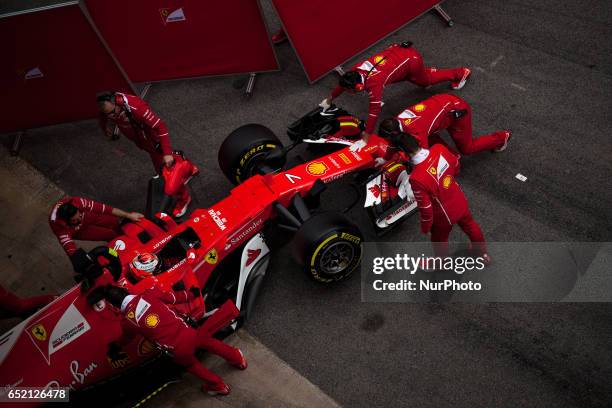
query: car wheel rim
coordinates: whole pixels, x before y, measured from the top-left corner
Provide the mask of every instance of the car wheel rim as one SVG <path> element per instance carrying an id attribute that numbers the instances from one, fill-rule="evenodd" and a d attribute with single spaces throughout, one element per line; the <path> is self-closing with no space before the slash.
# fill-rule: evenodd
<path id="1" fill-rule="evenodd" d="M 341 273 L 349 267 L 354 257 L 354 246 L 347 242 L 342 241 L 331 244 L 329 247 L 325 248 L 321 256 L 320 267 L 322 272 L 332 275 Z"/>
<path id="2" fill-rule="evenodd" d="M 246 177 L 245 179 L 249 178 L 256 174 L 258 174 L 257 171 L 257 162 L 258 164 L 260 158 L 264 157 L 267 153 L 267 151 L 265 152 L 257 153 L 251 157 L 245 171 Z"/>

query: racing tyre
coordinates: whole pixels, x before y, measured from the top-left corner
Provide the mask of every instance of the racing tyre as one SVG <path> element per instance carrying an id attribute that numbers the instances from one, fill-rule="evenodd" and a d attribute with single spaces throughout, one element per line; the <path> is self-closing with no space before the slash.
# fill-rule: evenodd
<path id="1" fill-rule="evenodd" d="M 296 258 L 303 264 L 307 274 L 317 281 L 323 283 L 329 283 L 343 280 L 350 276 L 359 266 L 363 250 L 362 245 L 363 237 L 359 229 L 342 215 L 337 213 L 322 213 L 309 218 L 299 229 L 294 239 L 294 247 Z"/>
<path id="2" fill-rule="evenodd" d="M 218 162 L 221 169 L 227 178 L 234 184 L 239 184 L 258 172 L 260 165 L 264 163 L 275 170 L 281 168 L 284 163 L 284 154 L 273 160 L 266 160 L 270 152 L 275 149 L 279 149 L 283 147 L 282 143 L 270 129 L 262 125 L 256 124 L 248 124 L 240 127 L 231 132 L 221 145 L 218 155 Z"/>

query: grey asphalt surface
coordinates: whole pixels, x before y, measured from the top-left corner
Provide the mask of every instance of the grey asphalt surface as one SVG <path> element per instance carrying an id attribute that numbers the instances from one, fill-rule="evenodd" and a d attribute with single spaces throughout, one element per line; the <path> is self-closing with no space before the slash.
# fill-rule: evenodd
<path id="1" fill-rule="evenodd" d="M 246 329 L 301 373 L 346 407 L 416 406 L 421 407 L 475 406 L 574 407 L 612 406 L 612 306 L 608 304 L 523 304 L 445 305 L 361 303 L 359 277 L 331 287 L 313 284 L 299 268 L 287 247 L 275 253 L 255 314 Z M 441 67 L 472 66 L 474 75 L 463 90 L 456 92 L 473 106 L 475 135 L 506 128 L 515 132 L 509 148 L 502 155 L 485 153 L 463 159 L 460 182 L 470 201 L 472 211 L 489 241 L 610 241 L 612 213 L 612 144 L 610 139 L 612 74 L 612 3 L 605 1 L 451 1 L 444 3 L 456 26 L 448 29 L 435 14 L 428 13 L 363 54 L 370 54 L 394 41 L 410 39 L 422 53 L 427 64 Z M 237 126 L 255 121 L 267 125 L 285 140 L 284 127 L 315 106 L 335 83 L 333 74 L 310 86 L 294 53 L 286 42 L 276 48 L 283 71 L 260 76 L 252 100 L 243 100 L 229 77 L 155 84 L 146 99 L 167 122 L 175 148 L 182 148 L 204 171 L 193 184 L 198 206 L 206 206 L 224 197 L 231 188 L 216 164 L 217 149 L 224 137 Z M 147 178 L 153 173 L 148 157 L 125 140 L 107 143 L 92 120 L 28 131 L 20 155 L 70 193 L 94 197 L 126 209 L 144 209 Z M 435 93 L 450 91 L 444 84 L 424 90 L 410 84 L 398 84 L 386 90 L 383 114 L 392 114 Z M 415 216 L 381 240 L 388 241 L 422 241 Z M 341 209 L 345 206 L 348 187 L 341 183 L 324 196 L 325 209 Z M 366 115 L 366 98 L 342 96 L 337 104 L 362 117 Z M 349 214 L 365 226 L 368 220 L 358 207 Z M 276 17 L 265 1 L 266 13 L 274 29 Z M 529 178 L 525 183 L 513 178 L 518 172 Z M 370 229 L 364 228 L 369 240 L 377 240 Z M 4 135 L 1 142 L 9 145 L 11 135 Z M 451 238 L 465 240 L 457 230 Z"/>

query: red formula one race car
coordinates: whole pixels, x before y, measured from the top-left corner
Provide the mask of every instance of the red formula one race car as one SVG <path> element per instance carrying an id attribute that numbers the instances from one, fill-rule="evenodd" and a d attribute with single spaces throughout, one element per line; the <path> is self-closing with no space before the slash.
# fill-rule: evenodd
<path id="1" fill-rule="evenodd" d="M 372 145 L 378 145 L 375 168 L 379 171 L 362 171 L 358 178 L 362 180 L 361 191 L 365 191 L 364 206 L 367 210 L 378 234 L 382 234 L 399 224 L 399 221 L 415 213 L 418 208 L 408 180 L 408 171 L 402 163 L 400 154 L 388 154 L 394 149 L 389 147 L 387 142 L 375 136 L 371 141 L 368 149 L 372 149 Z M 333 105 L 326 110 L 316 108 L 289 126 L 287 133 L 294 145 L 302 143 L 306 143 L 314 147 L 350 146 L 360 139 L 361 132 L 366 128 L 364 122 L 339 107 Z"/>
<path id="2" fill-rule="evenodd" d="M 284 148 L 272 132 L 260 125 L 246 125 L 231 133 L 220 148 L 219 162 L 225 174 L 237 185 L 226 198 L 208 208 L 196 209 L 185 221 L 178 223 L 162 212 L 136 223 L 123 225 L 124 235 L 93 251 L 75 264 L 82 282 L 43 309 L 0 337 L 0 384 L 6 393 L 13 387 L 68 387 L 76 392 L 101 383 L 142 365 L 160 355 L 156 347 L 143 339 L 136 339 L 125 349 L 121 359 L 113 361 L 106 357 L 107 344 L 120 336 L 119 314 L 101 298 L 99 288 L 110 282 L 122 285 L 137 293 L 154 286 L 169 293 L 199 287 L 202 295 L 188 303 L 175 306 L 175 311 L 191 324 L 205 325 L 211 333 L 236 329 L 249 314 L 267 267 L 270 249 L 266 243 L 264 228 L 272 223 L 295 233 L 293 244 L 298 258 L 309 275 L 316 281 L 327 283 L 344 279 L 357 269 L 361 260 L 363 236 L 360 229 L 340 213 L 313 213 L 327 184 L 348 174 L 375 168 L 376 158 L 388 150 L 388 142 L 373 135 L 371 145 L 359 153 L 346 148 L 284 170 L 288 148 Z M 142 253 L 154 253 L 163 266 L 148 276 L 135 273 L 129 265 Z"/>

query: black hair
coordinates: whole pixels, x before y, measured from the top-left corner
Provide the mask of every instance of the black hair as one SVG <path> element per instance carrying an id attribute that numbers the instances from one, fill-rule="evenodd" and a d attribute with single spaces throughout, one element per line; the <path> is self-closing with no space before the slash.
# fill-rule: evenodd
<path id="1" fill-rule="evenodd" d="M 348 71 L 340 77 L 339 81 L 339 85 L 344 88 L 353 89 L 354 89 L 357 84 L 361 82 L 361 76 L 358 72 L 354 71 Z"/>
<path id="2" fill-rule="evenodd" d="M 378 135 L 384 138 L 390 138 L 394 134 L 400 132 L 399 122 L 394 118 L 388 118 L 383 120 L 379 126 L 379 130 Z"/>
<path id="3" fill-rule="evenodd" d="M 60 205 L 57 211 L 57 216 L 61 219 L 67 222 L 69 222 L 72 217 L 76 214 L 78 210 L 76 206 L 75 206 L 70 202 L 68 202 L 61 205 Z"/>
<path id="4" fill-rule="evenodd" d="M 112 305 L 120 309 L 122 303 L 126 296 L 130 294 L 128 290 L 122 287 L 115 286 L 110 284 L 105 287 L 104 295 L 107 301 Z"/>
<path id="5" fill-rule="evenodd" d="M 412 155 L 417 152 L 420 148 L 417 139 L 413 136 L 404 132 L 400 132 L 397 136 L 394 137 L 392 143 L 399 148 L 405 152 L 409 155 Z"/>
<path id="6" fill-rule="evenodd" d="M 98 103 L 109 102 L 114 103 L 115 99 L 114 100 L 116 92 L 112 91 L 105 91 L 96 94 L 96 100 Z"/>

